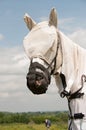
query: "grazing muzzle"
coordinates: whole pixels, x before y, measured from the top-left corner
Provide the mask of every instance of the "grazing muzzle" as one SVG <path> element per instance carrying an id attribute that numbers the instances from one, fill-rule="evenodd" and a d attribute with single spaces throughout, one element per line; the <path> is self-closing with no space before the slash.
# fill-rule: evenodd
<path id="1" fill-rule="evenodd" d="M 27 74 L 27 78 L 26 76 L 27 80 L 27 87 L 33 92 L 31 93 L 37 94 L 41 94 L 46 93 L 46 91 L 48 87 L 49 83 L 50 85 L 51 78 L 50 74 L 46 68 L 42 65 L 37 62 L 34 62 L 30 64 L 29 71 Z"/>

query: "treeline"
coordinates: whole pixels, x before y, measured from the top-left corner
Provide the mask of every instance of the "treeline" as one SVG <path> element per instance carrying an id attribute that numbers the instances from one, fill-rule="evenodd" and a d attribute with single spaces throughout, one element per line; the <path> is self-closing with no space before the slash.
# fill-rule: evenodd
<path id="1" fill-rule="evenodd" d="M 30 123 L 34 123 L 39 124 L 44 123 L 44 122 L 46 118 L 50 120 L 52 120 L 50 121 L 54 123 L 61 122 L 65 122 L 63 123 L 67 122 L 68 118 L 68 113 L 66 112 L 30 112 L 16 113 L 2 112 L 0 112 L 0 124 L 7 123 L 27 123 L 25 124 Z"/>

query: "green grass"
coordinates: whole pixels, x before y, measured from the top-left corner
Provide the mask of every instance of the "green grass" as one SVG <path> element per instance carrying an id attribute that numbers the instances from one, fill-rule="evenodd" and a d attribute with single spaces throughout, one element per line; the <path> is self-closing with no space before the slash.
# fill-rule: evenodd
<path id="1" fill-rule="evenodd" d="M 36 124 L 18 124 L 15 123 L 11 124 L 6 124 L 0 125 L 0 130 L 46 130 L 45 124 L 38 124 L 40 125 Z M 50 128 L 50 130 L 67 130 L 67 124 L 61 123 L 57 124 L 59 123 L 55 124 L 52 124 Z"/>

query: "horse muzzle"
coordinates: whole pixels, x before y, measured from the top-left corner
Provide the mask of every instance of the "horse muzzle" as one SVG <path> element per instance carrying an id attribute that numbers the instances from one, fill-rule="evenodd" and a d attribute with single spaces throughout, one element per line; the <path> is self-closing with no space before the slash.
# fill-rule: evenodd
<path id="1" fill-rule="evenodd" d="M 42 65 L 37 62 L 34 62 L 30 64 L 29 71 L 27 74 L 27 78 L 26 76 L 27 80 L 27 87 L 33 92 L 31 93 L 37 94 L 41 94 L 46 93 L 47 89 L 48 89 L 48 85 L 49 85 L 51 80 L 51 76 L 47 69 Z"/>

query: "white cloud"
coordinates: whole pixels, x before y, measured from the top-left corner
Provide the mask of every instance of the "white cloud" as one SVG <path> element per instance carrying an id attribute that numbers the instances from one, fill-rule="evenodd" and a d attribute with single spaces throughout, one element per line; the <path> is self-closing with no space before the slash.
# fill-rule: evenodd
<path id="1" fill-rule="evenodd" d="M 4 39 L 4 37 L 1 33 L 0 36 L 0 41 Z"/>
<path id="2" fill-rule="evenodd" d="M 86 35 L 86 31 L 85 27 L 84 29 L 79 26 L 77 26 L 76 22 L 76 18 L 72 17 L 73 18 L 68 18 L 60 19 L 59 21 L 59 25 L 62 31 L 63 30 L 65 32 L 67 32 L 67 36 L 75 42 L 81 46 L 85 48 L 86 48 L 86 37 L 85 39 Z"/>
<path id="3" fill-rule="evenodd" d="M 24 83 L 26 83 L 25 79 L 28 67 L 29 61 L 28 61 L 26 56 L 22 50 L 18 48 L 14 47 L 16 48 L 0 48 L 0 92 L 3 92 L 1 93 L 3 94 L 0 93 L 0 97 L 7 97 L 5 96 L 7 92 L 9 97 L 11 93 L 15 93 L 20 91 L 21 93 L 24 89 L 23 88 L 26 84 Z"/>
<path id="4" fill-rule="evenodd" d="M 81 46 L 85 48 L 86 48 L 86 30 L 82 29 L 78 29 L 80 30 L 77 30 L 71 34 L 68 35 L 69 39 L 70 38 L 75 42 Z"/>
<path id="5" fill-rule="evenodd" d="M 40 21 L 48 21 L 48 17 L 40 17 Z"/>
<path id="6" fill-rule="evenodd" d="M 75 19 L 74 17 L 70 18 L 64 18 L 59 20 L 59 22 L 60 26 L 64 24 L 71 23 L 73 23 Z"/>
<path id="7" fill-rule="evenodd" d="M 68 31 L 66 32 L 74 31 L 74 27 L 73 29 L 72 25 L 75 21 L 75 18 L 73 17 L 69 18 L 67 18 L 59 19 L 58 21 L 60 29 L 65 32 Z"/>
<path id="8" fill-rule="evenodd" d="M 8 93 L 6 92 L 0 92 L 0 98 L 7 98 L 8 97 Z"/>
<path id="9" fill-rule="evenodd" d="M 22 73 L 22 74 L 26 72 L 22 69 L 26 68 L 25 65 L 26 67 L 29 63 L 29 61 L 27 57 L 21 49 L 14 47 L 16 48 L 0 48 L 0 72 L 3 74 L 7 74 L 5 75 L 12 73 L 10 74 Z"/>

